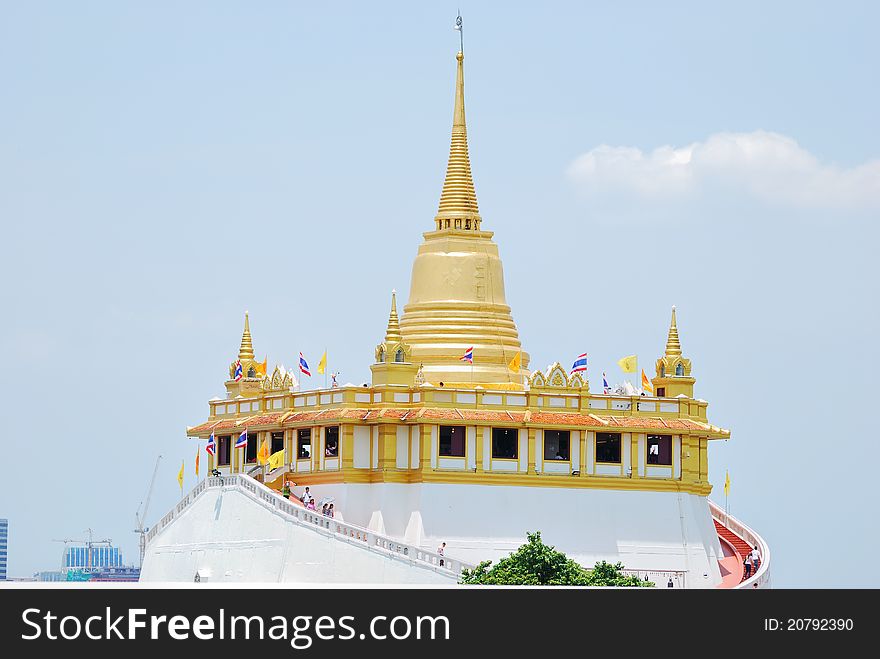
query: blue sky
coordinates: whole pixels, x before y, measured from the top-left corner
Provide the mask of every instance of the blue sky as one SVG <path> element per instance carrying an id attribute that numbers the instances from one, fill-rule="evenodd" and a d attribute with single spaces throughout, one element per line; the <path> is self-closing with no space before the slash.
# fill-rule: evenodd
<path id="1" fill-rule="evenodd" d="M 203 421 L 237 351 L 244 309 L 248 308 L 257 356 L 292 365 L 300 349 L 315 362 L 325 346 L 344 383 L 367 381 L 374 346 L 383 336 L 391 288 L 407 295 L 411 265 L 422 232 L 431 228 L 444 173 L 451 122 L 457 37 L 452 28 L 457 5 L 442 3 L 232 3 L 0 2 L 0 214 L 3 236 L 0 342 L 7 348 L 0 517 L 10 517 L 10 575 L 57 568 L 63 546 L 51 539 L 82 536 L 89 526 L 135 557 L 134 513 L 145 493 L 157 454 L 164 455 L 149 517 L 158 518 L 179 498 L 175 474 L 185 458 L 190 481 L 195 444 L 184 439 L 185 426 Z M 732 439 L 711 445 L 710 475 L 718 502 L 726 468 L 732 476 L 731 510 L 765 536 L 774 552 L 777 586 L 880 586 L 875 564 L 877 491 L 867 468 L 876 446 L 870 412 L 878 358 L 877 258 L 880 170 L 878 7 L 871 2 L 621 3 L 478 3 L 464 4 L 467 112 L 472 166 L 485 229 L 493 230 L 504 260 L 507 294 L 522 339 L 537 368 L 588 351 L 592 386 L 621 379 L 615 360 L 635 352 L 646 367 L 662 352 L 672 303 L 678 305 L 681 340 L 713 422 L 732 430 Z"/>

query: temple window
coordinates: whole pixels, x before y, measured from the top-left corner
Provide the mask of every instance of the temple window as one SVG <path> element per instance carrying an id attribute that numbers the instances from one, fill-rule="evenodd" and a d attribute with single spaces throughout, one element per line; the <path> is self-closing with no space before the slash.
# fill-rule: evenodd
<path id="1" fill-rule="evenodd" d="M 455 219 L 455 228 L 457 229 L 461 229 L 461 219 Z"/>
<path id="2" fill-rule="evenodd" d="M 380 363 L 384 363 L 385 361 L 385 351 L 383 347 L 380 347 L 379 349 L 378 362 Z"/>
<path id="3" fill-rule="evenodd" d="M 445 219 L 445 228 L 450 228 L 450 221 L 449 219 Z"/>
<path id="4" fill-rule="evenodd" d="M 339 448 L 339 426 L 331 426 L 325 428 L 325 457 L 337 457 Z"/>
<path id="5" fill-rule="evenodd" d="M 659 369 L 659 377 L 665 377 L 665 365 L 662 365 L 662 363 Z"/>
<path id="6" fill-rule="evenodd" d="M 656 396 L 660 398 L 661 398 L 666 396 L 665 387 L 658 387 L 656 390 Z"/>
<path id="7" fill-rule="evenodd" d="M 684 369 L 683 365 L 680 361 L 676 366 L 675 371 L 675 375 L 678 376 L 683 376 L 684 374 Z"/>
<path id="8" fill-rule="evenodd" d="M 455 426 L 441 425 L 439 428 L 439 457 L 465 457 L 465 426 Z"/>
<path id="9" fill-rule="evenodd" d="M 595 454 L 597 463 L 611 463 L 620 464 L 621 460 L 621 437 L 620 433 L 606 433 L 598 432 L 596 435 L 596 449 Z"/>
<path id="10" fill-rule="evenodd" d="M 271 453 L 273 454 L 278 452 L 284 449 L 284 434 L 282 430 L 277 432 L 271 432 Z"/>
<path id="11" fill-rule="evenodd" d="M 543 434 L 544 436 L 544 460 L 548 461 L 557 460 L 567 461 L 570 457 L 570 431 L 564 430 L 545 430 Z"/>
<path id="12" fill-rule="evenodd" d="M 492 428 L 492 458 L 511 459 L 516 459 L 518 456 L 518 433 L 516 428 Z"/>
<path id="13" fill-rule="evenodd" d="M 311 428 L 306 428 L 297 430 L 297 459 L 309 459 L 311 456 Z"/>
<path id="14" fill-rule="evenodd" d="M 249 367 L 247 374 L 247 378 L 252 378 L 256 377 L 256 372 L 254 368 L 253 367 Z"/>
<path id="15" fill-rule="evenodd" d="M 652 465 L 659 465 L 672 466 L 672 439 L 671 435 L 647 435 L 647 464 Z"/>
<path id="16" fill-rule="evenodd" d="M 393 360 L 397 363 L 403 363 L 404 361 L 404 353 L 402 349 L 398 349 L 395 354 L 395 360 Z"/>
<path id="17" fill-rule="evenodd" d="M 471 221 L 470 219 L 466 219 L 465 222 L 465 229 L 469 230 L 471 227 Z"/>
<path id="18" fill-rule="evenodd" d="M 245 452 L 245 463 L 256 463 L 258 439 L 257 435 L 248 433 L 246 437 L 247 441 Z"/>
<path id="19" fill-rule="evenodd" d="M 218 437 L 217 456 L 217 466 L 228 466 L 230 463 L 230 445 L 231 437 L 229 436 Z"/>

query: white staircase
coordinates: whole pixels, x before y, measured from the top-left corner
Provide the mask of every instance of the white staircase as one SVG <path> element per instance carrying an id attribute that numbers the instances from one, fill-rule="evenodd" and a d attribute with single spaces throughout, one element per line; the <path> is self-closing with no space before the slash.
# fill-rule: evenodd
<path id="1" fill-rule="evenodd" d="M 285 521 L 324 535 L 329 535 L 348 543 L 360 546 L 366 550 L 441 572 L 457 578 L 463 569 L 474 569 L 472 565 L 397 540 L 355 525 L 336 520 L 307 509 L 282 497 L 274 490 L 244 474 L 212 476 L 202 481 L 186 495 L 146 534 L 146 546 L 148 551 L 152 542 L 203 495 L 210 490 L 219 489 L 226 491 L 233 490 L 282 517 Z"/>

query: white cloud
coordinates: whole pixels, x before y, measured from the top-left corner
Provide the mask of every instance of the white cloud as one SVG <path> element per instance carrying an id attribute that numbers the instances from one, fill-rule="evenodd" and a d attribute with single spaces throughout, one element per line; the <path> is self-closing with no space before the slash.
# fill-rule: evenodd
<path id="1" fill-rule="evenodd" d="M 822 163 L 793 139 L 777 133 L 756 131 L 749 133 L 717 133 L 702 141 L 682 147 L 662 146 L 648 153 L 633 147 L 599 146 L 573 160 L 567 173 L 578 189 L 590 197 L 618 194 L 635 195 L 653 201 L 683 201 L 732 194 L 788 207 L 808 209 L 880 209 L 880 160 L 871 160 L 850 169 Z"/>

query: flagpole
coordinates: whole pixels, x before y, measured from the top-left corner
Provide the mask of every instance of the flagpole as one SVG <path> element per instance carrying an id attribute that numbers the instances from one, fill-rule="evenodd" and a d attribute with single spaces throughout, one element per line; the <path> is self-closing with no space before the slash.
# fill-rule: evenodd
<path id="1" fill-rule="evenodd" d="M 725 513 L 728 518 L 729 516 L 729 485 L 730 481 L 729 476 L 729 469 L 726 469 L 725 474 L 724 492 L 725 496 Z"/>
<path id="2" fill-rule="evenodd" d="M 327 378 L 328 364 L 326 359 L 327 353 L 327 349 L 325 345 L 324 357 L 325 356 L 324 370 L 325 390 L 327 387 Z"/>

